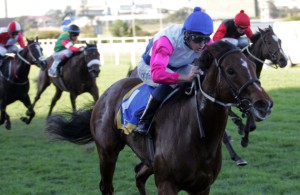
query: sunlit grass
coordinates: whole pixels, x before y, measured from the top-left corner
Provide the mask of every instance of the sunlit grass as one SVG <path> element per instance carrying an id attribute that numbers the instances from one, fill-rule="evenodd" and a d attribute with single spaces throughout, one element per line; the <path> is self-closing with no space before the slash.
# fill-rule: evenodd
<path id="1" fill-rule="evenodd" d="M 275 70 L 270 68 L 264 69 L 261 78 L 262 84 L 274 101 L 274 111 L 268 119 L 257 124 L 257 129 L 250 136 L 249 148 L 242 148 L 239 143 L 240 138 L 233 125 L 229 120 L 228 127 L 234 139 L 233 145 L 239 154 L 250 163 L 244 167 L 238 167 L 231 161 L 227 151 L 223 148 L 223 165 L 220 175 L 212 187 L 211 194 L 299 194 L 300 190 L 300 145 L 299 141 L 300 109 L 299 105 L 300 83 L 300 67 L 288 69 L 279 69 Z M 87 151 L 95 145 L 78 146 L 67 142 L 50 142 L 44 131 L 45 120 L 54 91 L 54 87 L 50 86 L 44 93 L 35 108 L 36 116 L 30 125 L 23 124 L 19 119 L 26 111 L 23 105 L 17 102 L 9 106 L 7 110 L 11 117 L 12 123 L 12 130 L 6 131 L 4 126 L 0 126 L 0 194 L 8 195 L 31 194 L 78 194 L 83 195 L 100 194 L 98 186 L 100 180 L 98 156 L 96 150 L 91 152 Z M 135 182 L 134 167 L 139 161 L 132 151 L 127 147 L 120 154 L 114 179 L 115 195 L 138 194 Z M 104 65 L 101 69 L 100 77 L 96 80 L 101 94 L 114 82 L 125 77 L 130 63 L 126 62 L 121 65 Z M 72 111 L 68 93 L 64 93 L 54 108 L 54 112 L 63 111 Z M 36 85 L 34 81 L 38 73 L 38 68 L 32 67 L 30 76 L 31 82 L 30 96 L 33 101 L 36 91 Z M 77 98 L 78 107 L 82 107 L 93 98 L 88 94 L 83 94 Z M 147 183 L 147 190 L 149 194 L 157 194 L 152 175 Z"/>

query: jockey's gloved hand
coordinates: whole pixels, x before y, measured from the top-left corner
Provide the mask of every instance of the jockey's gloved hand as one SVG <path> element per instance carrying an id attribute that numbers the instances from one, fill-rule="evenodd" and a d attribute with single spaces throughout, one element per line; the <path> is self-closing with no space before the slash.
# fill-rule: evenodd
<path id="1" fill-rule="evenodd" d="M 79 51 L 84 51 L 86 47 L 81 47 L 80 46 Z"/>

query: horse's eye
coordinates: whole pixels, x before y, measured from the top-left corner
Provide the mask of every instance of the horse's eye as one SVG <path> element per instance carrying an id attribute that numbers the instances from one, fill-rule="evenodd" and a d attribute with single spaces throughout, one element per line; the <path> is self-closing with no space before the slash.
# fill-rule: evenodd
<path id="1" fill-rule="evenodd" d="M 231 68 L 230 67 L 227 71 L 228 74 L 231 75 L 235 74 L 235 71 Z"/>

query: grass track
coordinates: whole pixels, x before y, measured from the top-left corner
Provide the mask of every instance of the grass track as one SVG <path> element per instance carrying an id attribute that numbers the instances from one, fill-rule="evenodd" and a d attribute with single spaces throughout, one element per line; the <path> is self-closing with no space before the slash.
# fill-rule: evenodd
<path id="1" fill-rule="evenodd" d="M 235 127 L 229 122 L 228 129 L 232 129 L 231 133 L 235 140 L 233 144 L 235 148 L 250 164 L 244 167 L 237 167 L 230 159 L 224 147 L 222 171 L 211 190 L 211 194 L 265 194 L 300 194 L 300 145 L 299 141 L 300 109 L 299 103 L 300 87 L 300 66 L 295 68 L 274 70 L 269 68 L 264 70 L 261 78 L 263 85 L 273 99 L 275 104 L 272 115 L 265 121 L 258 124 L 258 128 L 250 136 L 249 147 L 245 149 L 240 146 L 238 134 L 234 131 Z M 42 96 L 35 109 L 36 115 L 31 124 L 26 126 L 19 119 L 25 112 L 25 108 L 21 103 L 17 102 L 9 106 L 7 110 L 12 119 L 12 131 L 4 130 L 4 126 L 0 126 L 0 194 L 7 195 L 34 194 L 70 194 L 87 195 L 100 194 L 98 186 L 100 178 L 97 151 L 87 152 L 94 145 L 80 146 L 65 142 L 50 142 L 44 131 L 45 118 L 48 111 L 51 99 L 54 94 L 54 88 L 50 87 Z M 118 160 L 114 183 L 115 187 L 115 194 L 119 195 L 138 194 L 135 184 L 133 167 L 139 161 L 128 147 L 124 149 Z M 129 65 L 112 66 L 102 66 L 100 76 L 97 82 L 101 93 L 114 82 L 125 77 Z M 53 112 L 71 109 L 68 93 L 64 93 Z M 31 85 L 30 94 L 31 99 L 35 97 L 36 87 L 34 81 L 38 72 L 38 68 L 32 67 L 30 78 Z M 93 99 L 87 94 L 83 94 L 76 100 L 79 108 Z M 152 176 L 148 181 L 147 188 L 149 194 L 157 194 Z"/>

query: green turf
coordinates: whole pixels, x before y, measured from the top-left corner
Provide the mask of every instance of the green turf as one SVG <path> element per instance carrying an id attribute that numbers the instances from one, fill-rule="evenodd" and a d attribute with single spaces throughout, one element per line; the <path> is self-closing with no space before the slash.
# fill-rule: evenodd
<path id="1" fill-rule="evenodd" d="M 224 147 L 223 150 L 223 164 L 221 172 L 211 189 L 211 194 L 251 194 L 255 195 L 262 194 L 300 194 L 300 138 L 299 133 L 300 117 L 299 101 L 300 89 L 300 66 L 288 69 L 264 69 L 261 78 L 263 85 L 274 101 L 274 108 L 270 117 L 266 120 L 257 124 L 257 128 L 250 136 L 249 148 L 242 148 L 239 143 L 240 139 L 232 123 L 228 122 L 228 128 L 235 141 L 232 143 L 237 151 L 249 164 L 244 167 L 237 167 L 231 160 Z M 48 111 L 51 99 L 54 94 L 54 88 L 50 87 L 42 96 L 35 109 L 37 115 L 29 126 L 24 124 L 18 119 L 25 114 L 25 107 L 18 102 L 8 106 L 7 112 L 11 115 L 12 130 L 8 131 L 0 125 L 0 195 L 42 194 L 60 195 L 69 194 L 87 195 L 100 194 L 98 184 L 100 179 L 99 172 L 98 156 L 93 144 L 82 146 L 75 145 L 67 142 L 50 142 L 44 131 L 45 118 Z M 135 185 L 133 167 L 139 161 L 127 146 L 120 154 L 114 179 L 115 195 L 139 194 Z M 101 68 L 101 72 L 97 82 L 101 93 L 114 82 L 125 77 L 128 67 L 128 63 L 124 65 L 105 65 Z M 70 111 L 71 107 L 68 94 L 64 93 L 53 112 L 64 111 Z M 36 90 L 35 80 L 39 69 L 33 66 L 30 74 L 31 82 L 30 96 L 33 101 Z M 93 100 L 88 94 L 82 94 L 77 101 L 78 107 L 82 107 L 86 103 Z M 152 175 L 147 183 L 147 190 L 149 194 L 157 194 Z"/>

